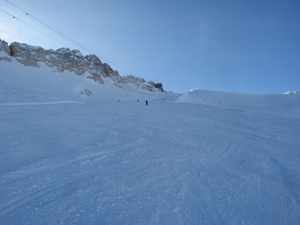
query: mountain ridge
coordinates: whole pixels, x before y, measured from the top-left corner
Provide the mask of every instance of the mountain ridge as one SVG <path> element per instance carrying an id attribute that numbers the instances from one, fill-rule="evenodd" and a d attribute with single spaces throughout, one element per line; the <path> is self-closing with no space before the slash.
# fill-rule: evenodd
<path id="1" fill-rule="evenodd" d="M 109 78 L 114 82 L 115 86 L 121 88 L 125 85 L 130 83 L 138 88 L 153 92 L 164 92 L 162 83 L 156 83 L 152 81 L 146 81 L 142 78 L 131 75 L 121 76 L 117 70 L 112 69 L 108 63 L 104 63 L 94 54 L 85 56 L 78 50 L 72 50 L 68 48 L 60 48 L 56 50 L 50 49 L 45 49 L 41 47 L 29 45 L 24 43 L 14 42 L 9 45 L 5 41 L 0 39 L 0 51 L 7 54 L 0 57 L 0 61 L 12 62 L 8 56 L 16 58 L 17 61 L 25 66 L 40 68 L 40 63 L 46 64 L 52 71 L 61 73 L 67 71 L 74 73 L 79 76 L 87 74 L 87 78 L 91 79 L 100 84 L 105 84 L 104 79 Z"/>
<path id="2" fill-rule="evenodd" d="M 147 82 L 142 78 L 137 77 L 130 75 L 122 77 L 106 63 L 102 63 L 100 59 L 94 55 L 83 56 L 78 50 L 71 50 L 67 48 L 61 48 L 57 50 L 44 50 L 43 48 L 22 44 L 16 42 L 9 45 L 4 41 L 0 41 L 0 55 L 1 71 L 0 94 L 0 103 L 4 104 L 34 102 L 41 102 L 47 99 L 51 96 L 50 101 L 74 101 L 93 102 L 114 101 L 118 100 L 122 101 L 165 100 L 170 102 L 196 104 L 200 106 L 206 106 L 237 110 L 263 112 L 263 113 L 289 115 L 297 118 L 300 113 L 300 93 L 295 91 L 291 91 L 279 94 L 256 94 L 242 93 L 208 90 L 192 90 L 186 93 L 179 93 L 163 92 L 162 84 L 151 82 Z M 17 96 L 23 96 L 21 99 Z M 22 95 L 15 93 L 23 93 Z"/>

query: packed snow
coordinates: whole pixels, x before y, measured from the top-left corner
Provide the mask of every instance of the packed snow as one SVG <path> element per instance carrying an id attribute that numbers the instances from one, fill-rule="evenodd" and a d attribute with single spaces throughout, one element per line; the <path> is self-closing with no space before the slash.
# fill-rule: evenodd
<path id="1" fill-rule="evenodd" d="M 238 224 L 300 225 L 300 93 L 289 94 L 257 95 L 198 90 L 183 94 L 151 92 L 137 89 L 129 85 L 122 89 L 112 85 L 108 78 L 105 85 L 100 85 L 84 76 L 77 76 L 69 72 L 55 73 L 49 68 L 41 64 L 41 68 L 24 67 L 11 57 L 12 62 L 0 61 L 0 224 L 8 225 L 33 224 L 173 224 Z M 150 105 L 144 104 L 147 99 Z"/>

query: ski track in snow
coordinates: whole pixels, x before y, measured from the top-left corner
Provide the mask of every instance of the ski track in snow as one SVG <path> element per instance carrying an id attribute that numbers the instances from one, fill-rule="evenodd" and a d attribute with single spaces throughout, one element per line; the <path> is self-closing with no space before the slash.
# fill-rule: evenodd
<path id="1" fill-rule="evenodd" d="M 1 165 L 7 165 L 1 168 L 0 199 L 0 220 L 7 224 L 192 224 L 299 224 L 300 195 L 299 184 L 299 149 L 298 128 L 300 123 L 298 119 L 272 115 L 186 104 L 176 104 L 168 102 L 150 101 L 149 106 L 133 102 L 86 104 L 43 104 L 37 108 L 30 105 L 2 105 L 1 118 Z"/>

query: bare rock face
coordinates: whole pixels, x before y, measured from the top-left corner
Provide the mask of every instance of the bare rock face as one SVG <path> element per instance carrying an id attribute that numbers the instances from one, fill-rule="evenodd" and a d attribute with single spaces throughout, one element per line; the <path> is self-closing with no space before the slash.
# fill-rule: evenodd
<path id="1" fill-rule="evenodd" d="M 155 85 L 155 89 L 156 88 L 162 91 L 163 93 L 164 91 L 162 83 L 156 83 Z"/>
<path id="2" fill-rule="evenodd" d="M 162 89 L 153 82 L 146 82 L 144 79 L 132 76 L 121 77 L 117 71 L 112 69 L 108 63 L 102 63 L 100 59 L 95 55 L 91 55 L 83 56 L 81 52 L 77 50 L 72 50 L 68 48 L 62 48 L 55 50 L 46 50 L 41 47 L 33 46 L 16 42 L 14 42 L 9 45 L 4 41 L 0 41 L 0 51 L 4 51 L 9 55 L 15 57 L 17 61 L 18 61 L 25 66 L 31 66 L 39 68 L 40 67 L 39 63 L 44 63 L 55 72 L 61 72 L 67 71 L 72 72 L 80 76 L 87 73 L 87 77 L 91 79 L 100 84 L 105 84 L 104 79 L 109 78 L 114 81 L 115 85 L 122 88 L 122 84 L 130 83 L 134 85 L 138 88 L 145 89 L 151 91 L 162 91 Z"/>
<path id="3" fill-rule="evenodd" d="M 0 39 L 0 52 L 4 52 L 4 54 L 0 55 L 0 61 L 12 62 L 10 61 L 12 61 L 11 58 L 6 56 L 6 53 L 9 57 L 11 53 L 11 52 L 7 42 L 4 41 Z"/>
<path id="4" fill-rule="evenodd" d="M 76 50 L 72 50 L 68 48 L 61 48 L 57 50 L 46 50 L 40 47 L 31 46 L 26 44 L 21 44 L 14 41 L 10 46 L 12 56 L 16 57 L 19 62 L 26 66 L 40 67 L 38 62 L 43 62 L 54 71 L 59 72 L 69 71 L 74 73 L 78 75 L 82 75 L 87 72 L 89 73 L 88 78 L 93 79 L 96 83 L 104 84 L 103 77 L 111 77 L 117 80 L 120 76 L 118 72 L 113 70 L 108 64 L 103 64 L 97 56 L 93 55 L 83 56 L 80 51 Z"/>
<path id="5" fill-rule="evenodd" d="M 86 67 L 84 63 L 84 57 L 79 51 L 75 50 L 71 50 L 68 48 L 61 48 L 55 51 L 53 50 L 46 50 L 47 54 L 46 60 L 44 61 L 49 67 L 57 69 L 58 72 L 68 71 L 73 72 L 78 75 L 82 75 L 86 72 Z"/>
<path id="6" fill-rule="evenodd" d="M 15 42 L 10 45 L 11 55 L 11 56 L 16 57 L 17 60 L 21 63 L 26 66 L 31 66 L 39 68 L 38 61 L 42 61 L 37 59 L 41 59 L 45 58 L 45 52 L 44 54 L 43 48 L 39 47 L 30 46 L 26 44 L 22 44 Z"/>
<path id="7" fill-rule="evenodd" d="M 8 43 L 3 40 L 0 39 L 0 51 L 4 51 L 6 54 L 10 56 L 11 54 L 10 47 L 9 49 Z"/>
<path id="8" fill-rule="evenodd" d="M 130 75 L 123 77 L 122 80 L 119 81 L 124 84 L 130 84 L 128 83 L 134 84 L 137 88 L 144 89 L 150 91 L 156 91 L 155 84 L 155 83 L 151 81 L 147 82 L 142 78 L 137 77 Z"/>

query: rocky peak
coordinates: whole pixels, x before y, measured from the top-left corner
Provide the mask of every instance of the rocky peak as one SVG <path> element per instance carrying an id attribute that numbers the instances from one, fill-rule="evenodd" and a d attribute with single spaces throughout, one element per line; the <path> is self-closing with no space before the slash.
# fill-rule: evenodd
<path id="1" fill-rule="evenodd" d="M 11 55 L 11 51 L 8 45 L 8 43 L 0 39 L 0 53 L 3 52 L 4 52 L 4 54 L 0 54 L 0 61 L 4 61 L 11 62 L 11 59 L 5 55 Z"/>
<path id="2" fill-rule="evenodd" d="M 7 55 L 11 55 L 11 51 L 8 45 L 8 43 L 3 40 L 0 39 L 0 51 L 4 51 Z"/>
<path id="3" fill-rule="evenodd" d="M 25 66 L 31 66 L 39 68 L 40 67 L 39 63 L 44 63 L 54 71 L 57 72 L 62 72 L 67 71 L 72 72 L 79 76 L 85 74 L 89 75 L 87 77 L 94 80 L 96 83 L 104 84 L 104 78 L 109 78 L 113 80 L 116 86 L 120 87 L 124 84 L 130 83 L 134 85 L 138 88 L 145 89 L 151 91 L 164 91 L 153 82 L 146 82 L 144 79 L 132 76 L 121 77 L 117 71 L 112 69 L 108 63 L 102 63 L 100 59 L 95 55 L 91 55 L 83 56 L 81 52 L 77 50 L 72 50 L 68 48 L 60 48 L 56 50 L 51 49 L 47 50 L 40 47 L 33 46 L 26 44 L 14 42 L 9 45 L 4 41 L 0 41 L 0 50 L 13 57 L 18 61 Z"/>
<path id="4" fill-rule="evenodd" d="M 162 91 L 163 93 L 164 91 L 162 83 L 157 83 L 153 86 L 156 88 Z"/>

